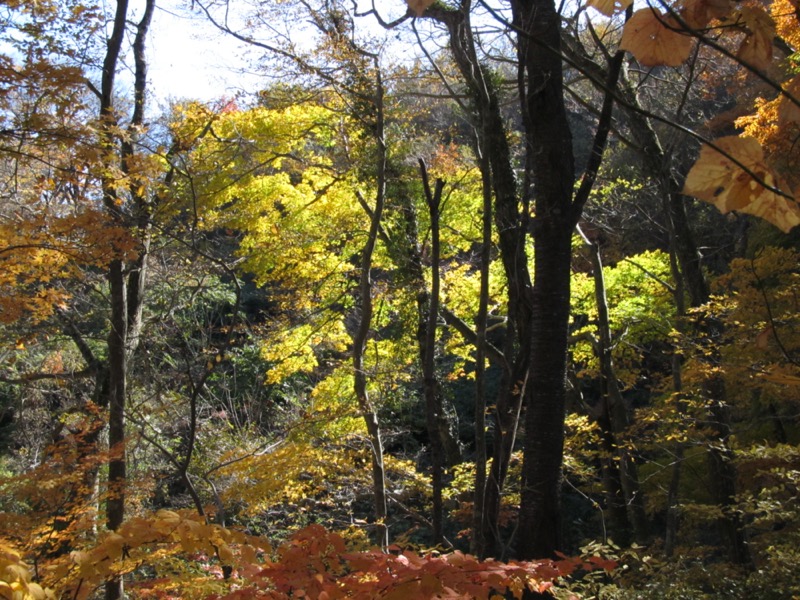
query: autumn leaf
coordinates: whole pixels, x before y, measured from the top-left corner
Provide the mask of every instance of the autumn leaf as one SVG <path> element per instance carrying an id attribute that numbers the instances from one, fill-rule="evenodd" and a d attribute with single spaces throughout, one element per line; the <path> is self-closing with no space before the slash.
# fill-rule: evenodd
<path id="1" fill-rule="evenodd" d="M 588 0 L 587 6 L 592 7 L 599 11 L 601 13 L 609 17 L 613 16 L 616 13 L 624 11 L 632 4 L 632 0 Z"/>
<path id="2" fill-rule="evenodd" d="M 737 57 L 744 62 L 760 69 L 766 69 L 772 61 L 772 48 L 776 30 L 774 21 L 763 8 L 752 6 L 746 6 L 736 13 L 732 20 L 744 29 L 746 35 L 737 52 Z"/>
<path id="3" fill-rule="evenodd" d="M 800 107 L 797 102 L 800 98 L 800 75 L 797 75 L 784 86 L 785 91 L 792 96 L 796 101 L 793 101 L 785 95 L 781 97 L 778 107 L 778 124 L 782 126 L 792 122 L 800 124 Z"/>
<path id="4" fill-rule="evenodd" d="M 677 31 L 678 27 L 672 18 L 657 12 L 650 8 L 645 8 L 636 11 L 631 18 L 625 25 L 620 45 L 621 49 L 629 51 L 643 66 L 678 66 L 688 59 L 692 46 L 692 38 Z"/>
<path id="5" fill-rule="evenodd" d="M 406 0 L 410 10 L 417 16 L 422 16 L 426 9 L 432 5 L 436 0 Z"/>
<path id="6" fill-rule="evenodd" d="M 767 163 L 760 144 L 755 139 L 748 137 L 729 136 L 715 140 L 715 145 L 723 152 L 733 158 L 746 168 L 747 172 L 733 160 L 710 146 L 704 146 L 697 161 L 689 172 L 682 192 L 713 204 L 723 213 L 735 210 L 757 216 L 766 220 L 787 232 L 800 223 L 800 208 L 796 201 L 765 187 L 782 188 L 777 176 Z"/>
<path id="7" fill-rule="evenodd" d="M 682 18 L 690 28 L 697 30 L 704 29 L 713 19 L 721 19 L 725 17 L 731 12 L 732 4 L 730 0 L 686 0 L 681 7 L 680 12 Z"/>

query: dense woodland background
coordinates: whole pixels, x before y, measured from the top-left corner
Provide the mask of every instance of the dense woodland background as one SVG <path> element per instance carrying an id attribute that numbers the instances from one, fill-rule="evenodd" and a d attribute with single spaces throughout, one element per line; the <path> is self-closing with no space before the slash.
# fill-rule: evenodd
<path id="1" fill-rule="evenodd" d="M 800 598 L 800 505 L 800 276 L 796 225 L 800 223 L 800 8 L 795 0 L 690 0 L 637 5 L 601 0 L 553 5 L 551 0 L 362 2 L 339 0 L 202 0 L 162 6 L 156 1 L 4 0 L 0 7 L 0 594 L 4 598 L 537 598 Z M 147 76 L 149 30 L 165 10 L 191 12 L 251 48 L 241 67 L 263 74 L 262 85 L 210 103 L 181 98 L 158 110 Z"/>

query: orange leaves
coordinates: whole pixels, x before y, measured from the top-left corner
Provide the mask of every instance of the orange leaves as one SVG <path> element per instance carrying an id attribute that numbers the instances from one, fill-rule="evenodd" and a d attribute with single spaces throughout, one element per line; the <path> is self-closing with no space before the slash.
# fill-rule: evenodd
<path id="1" fill-rule="evenodd" d="M 692 38 L 681 33 L 674 19 L 651 8 L 645 8 L 636 11 L 625 26 L 619 48 L 629 51 L 642 64 L 648 66 L 664 65 L 669 66 L 677 66 L 683 63 L 689 56 L 692 46 Z"/>
<path id="2" fill-rule="evenodd" d="M 253 597 L 257 594 L 266 598 L 286 599 L 298 596 L 298 589 L 303 591 L 302 597 L 336 599 L 351 598 L 366 599 L 377 598 L 401 600 L 442 598 L 459 599 L 490 599 L 507 591 L 516 598 L 521 598 L 525 589 L 542 593 L 553 586 L 553 580 L 571 573 L 576 569 L 614 568 L 615 564 L 595 558 L 586 561 L 570 558 L 558 561 L 522 562 L 503 563 L 491 560 L 482 561 L 459 552 L 435 556 L 423 556 L 396 548 L 389 554 L 377 550 L 345 554 L 343 539 L 318 525 L 312 525 L 297 533 L 280 551 L 280 560 L 267 564 L 250 584 L 254 587 L 241 589 L 222 598 Z"/>
<path id="3" fill-rule="evenodd" d="M 258 597 L 280 599 L 303 597 L 336 600 L 348 598 L 365 599 L 488 599 L 504 592 L 520 599 L 525 591 L 546 592 L 558 578 L 567 576 L 577 570 L 614 569 L 615 563 L 597 557 L 506 563 L 490 560 L 482 561 L 460 552 L 425 556 L 395 548 L 389 554 L 378 550 L 348 553 L 343 538 L 319 525 L 311 525 L 299 531 L 279 549 L 273 561 L 266 556 L 270 551 L 265 540 L 204 522 L 198 515 L 161 509 L 149 518 L 135 518 L 125 522 L 116 532 L 107 532 L 94 547 L 74 551 L 62 557 L 53 565 L 40 570 L 57 587 L 56 594 L 77 599 L 86 599 L 108 578 L 140 570 L 145 564 L 158 573 L 165 568 L 170 573 L 169 580 L 156 578 L 130 584 L 141 590 L 159 587 L 165 582 L 189 596 L 188 590 L 180 587 L 181 569 L 191 574 L 192 596 L 225 599 Z M 29 572 L 17 553 L 0 544 L 0 590 L 1 598 L 6 587 L 28 590 L 28 595 L 13 596 L 36 600 L 55 597 L 31 581 Z M 209 567 L 209 562 L 230 567 L 232 576 L 221 580 L 218 566 Z"/>
<path id="4" fill-rule="evenodd" d="M 715 205 L 723 213 L 735 210 L 761 217 L 787 232 L 800 223 L 800 207 L 795 200 L 776 192 L 783 187 L 776 174 L 766 162 L 760 145 L 754 138 L 729 136 L 714 141 L 721 152 L 704 145 L 699 158 L 687 176 L 683 192 Z"/>
<path id="5" fill-rule="evenodd" d="M 650 7 L 639 9 L 625 25 L 619 47 L 630 52 L 644 66 L 679 66 L 688 59 L 693 43 L 693 33 L 701 37 L 704 30 L 716 19 L 728 26 L 725 32 L 744 33 L 736 55 L 744 63 L 762 70 L 766 69 L 772 61 L 772 47 L 777 25 L 766 9 L 756 5 L 744 5 L 734 12 L 732 0 L 687 0 L 662 12 Z M 616 0 L 587 0 L 589 5 L 610 16 L 626 6 Z"/>
<path id="6" fill-rule="evenodd" d="M 784 95 L 779 99 L 778 110 L 778 125 L 785 126 L 791 124 L 800 125 L 800 106 L 794 101 Z M 797 75 L 784 85 L 784 89 L 796 100 L 800 100 L 800 75 Z"/>

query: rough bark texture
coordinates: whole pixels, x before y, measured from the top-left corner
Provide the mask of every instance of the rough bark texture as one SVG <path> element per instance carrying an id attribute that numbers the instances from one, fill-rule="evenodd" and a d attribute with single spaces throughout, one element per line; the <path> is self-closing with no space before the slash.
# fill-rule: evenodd
<path id="1" fill-rule="evenodd" d="M 560 47 L 560 18 L 551 0 L 518 0 L 511 3 L 518 35 L 518 48 L 521 76 L 523 112 L 527 121 L 526 140 L 532 178 L 534 206 L 534 273 L 530 378 L 532 382 L 526 413 L 522 500 L 517 545 L 517 556 L 526 559 L 552 556 L 561 546 L 561 525 L 560 492 L 563 453 L 568 326 L 570 299 L 571 235 L 577 219 L 572 202 L 574 175 L 571 135 L 564 104 Z"/>

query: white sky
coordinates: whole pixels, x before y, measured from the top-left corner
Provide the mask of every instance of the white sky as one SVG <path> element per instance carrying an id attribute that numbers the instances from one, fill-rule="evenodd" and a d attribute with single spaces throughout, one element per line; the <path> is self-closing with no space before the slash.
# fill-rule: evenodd
<path id="1" fill-rule="evenodd" d="M 224 36 L 203 19 L 197 11 L 192 15 L 184 8 L 186 3 L 181 0 L 160 0 L 151 25 L 151 34 L 147 48 L 149 67 L 148 72 L 151 91 L 158 102 L 181 99 L 194 99 L 209 101 L 224 97 L 231 97 L 244 88 L 251 90 L 257 89 L 259 78 L 252 74 L 241 73 L 247 66 L 242 46 L 228 36 Z"/>

